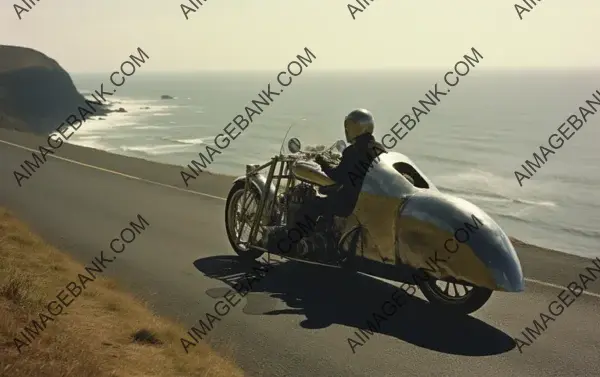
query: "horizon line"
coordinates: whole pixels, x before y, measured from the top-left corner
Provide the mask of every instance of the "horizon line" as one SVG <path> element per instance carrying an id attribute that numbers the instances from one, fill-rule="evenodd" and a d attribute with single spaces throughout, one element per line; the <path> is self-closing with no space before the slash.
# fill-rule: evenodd
<path id="1" fill-rule="evenodd" d="M 403 71 L 410 72 L 438 72 L 447 69 L 447 67 L 405 67 L 401 68 L 380 68 L 358 69 L 343 69 L 339 68 L 323 69 L 311 69 L 311 72 L 328 73 L 365 73 L 388 72 L 392 71 L 397 72 Z M 187 70 L 164 70 L 140 71 L 140 74 L 186 74 L 209 73 L 267 73 L 272 74 L 278 69 L 222 69 L 218 68 L 214 69 Z M 580 71 L 589 70 L 596 71 L 600 70 L 597 66 L 558 66 L 554 67 L 477 67 L 477 71 L 492 71 L 501 72 L 508 71 L 512 72 L 519 71 L 563 71 L 567 70 L 576 71 Z M 107 71 L 66 71 L 70 74 L 107 74 Z"/>

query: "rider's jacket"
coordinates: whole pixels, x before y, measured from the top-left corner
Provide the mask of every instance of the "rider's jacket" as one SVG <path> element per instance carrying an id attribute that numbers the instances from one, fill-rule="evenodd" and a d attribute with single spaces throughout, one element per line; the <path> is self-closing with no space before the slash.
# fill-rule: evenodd
<path id="1" fill-rule="evenodd" d="M 333 198 L 341 207 L 335 212 L 342 212 L 338 215 L 344 216 L 348 216 L 353 210 L 361 190 L 364 177 L 372 165 L 378 163 L 379 159 L 377 157 L 386 151 L 383 145 L 376 141 L 371 134 L 365 134 L 356 138 L 355 142 L 344 149 L 340 163 L 337 167 L 323 166 L 323 171 L 338 184 L 342 185 L 341 189 L 334 194 L 335 198 Z"/>

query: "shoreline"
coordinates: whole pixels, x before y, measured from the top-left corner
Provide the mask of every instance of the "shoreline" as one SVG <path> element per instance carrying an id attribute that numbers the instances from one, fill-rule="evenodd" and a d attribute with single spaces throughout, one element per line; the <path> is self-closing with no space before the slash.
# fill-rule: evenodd
<path id="1" fill-rule="evenodd" d="M 188 181 L 189 187 L 184 184 L 180 174 L 184 167 L 166 164 L 135 157 L 124 156 L 92 148 L 65 143 L 59 149 L 55 150 L 54 156 L 62 157 L 106 170 L 139 178 L 150 181 L 223 199 L 231 188 L 232 176 L 210 172 L 204 172 L 195 179 Z M 562 271 L 567 263 L 574 267 L 579 266 L 584 266 L 594 258 L 537 246 L 509 236 L 515 247 L 519 249 L 519 256 L 523 265 L 528 261 L 532 263 L 530 273 L 535 270 L 533 278 L 548 281 L 544 276 L 548 274 L 548 270 L 534 267 L 540 264 L 548 264 L 555 265 L 553 276 L 563 275 L 555 271 Z M 45 144 L 45 136 L 21 131 L 0 128 L 0 140 L 37 150 L 37 146 Z M 34 172 L 31 178 L 22 181 L 23 186 L 34 184 L 42 184 Z M 52 169 L 52 157 L 38 169 Z M 12 184 L 16 184 L 13 177 L 5 177 Z M 12 171 L 20 166 L 9 167 Z M 23 151 L 27 157 L 28 152 Z"/>

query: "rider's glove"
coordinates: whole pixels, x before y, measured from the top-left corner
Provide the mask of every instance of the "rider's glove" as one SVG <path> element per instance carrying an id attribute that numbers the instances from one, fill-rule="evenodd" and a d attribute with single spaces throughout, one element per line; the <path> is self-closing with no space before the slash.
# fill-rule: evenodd
<path id="1" fill-rule="evenodd" d="M 327 164 L 323 156 L 321 155 L 317 155 L 314 160 L 315 162 L 321 166 L 325 165 Z"/>

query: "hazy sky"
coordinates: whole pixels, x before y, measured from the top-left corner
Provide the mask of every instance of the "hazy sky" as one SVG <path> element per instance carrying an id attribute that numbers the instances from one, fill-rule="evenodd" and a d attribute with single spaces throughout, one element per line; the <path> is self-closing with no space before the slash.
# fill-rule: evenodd
<path id="1" fill-rule="evenodd" d="M 186 20 L 180 6 L 190 2 L 158 0 L 42 0 L 19 20 L 12 4 L 24 4 L 16 0 L 1 0 L 0 5 L 0 44 L 20 45 L 37 49 L 55 59 L 69 72 L 110 72 L 140 46 L 150 57 L 144 71 L 184 71 L 210 69 L 261 70 L 279 70 L 307 46 L 318 57 L 311 69 L 436 68 L 447 69 L 474 46 L 484 57 L 481 68 L 560 67 L 600 67 L 600 29 L 600 0 L 544 0 L 520 19 L 514 7 L 515 1 L 499 0 L 376 0 L 353 20 L 345 0 L 209 0 Z"/>

